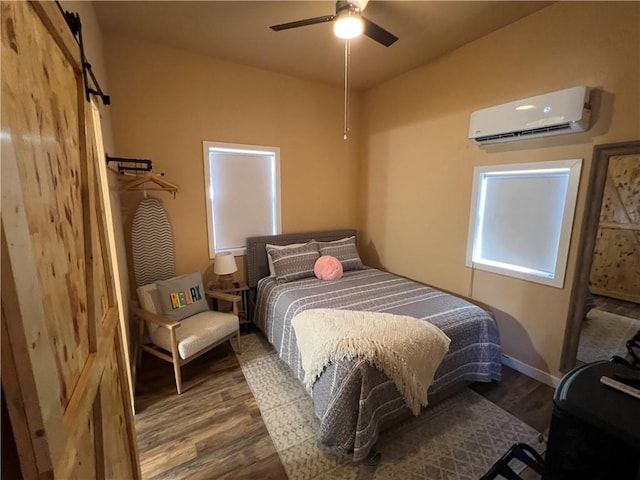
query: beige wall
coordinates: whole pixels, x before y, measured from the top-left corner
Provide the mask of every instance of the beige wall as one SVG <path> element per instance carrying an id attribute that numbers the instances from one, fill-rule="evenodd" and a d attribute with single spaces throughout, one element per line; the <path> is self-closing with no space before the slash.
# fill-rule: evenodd
<path id="1" fill-rule="evenodd" d="M 542 371 L 557 376 L 574 269 L 578 236 L 593 145 L 640 138 L 640 3 L 560 2 L 378 87 L 363 95 L 361 228 L 365 231 L 363 254 L 368 261 L 405 276 L 473 297 L 498 309 L 498 322 L 505 354 Z M 464 264 L 465 260 L 473 168 L 479 165 L 585 158 L 565 287 L 560 289 L 480 271 L 473 273 Z M 594 97 L 595 115 L 589 132 L 478 148 L 467 137 L 469 114 L 474 110 L 579 84 L 599 89 Z"/>
<path id="2" fill-rule="evenodd" d="M 202 142 L 211 141 L 280 147 L 282 226 L 284 232 L 350 227 L 356 226 L 358 195 L 358 131 L 354 129 L 350 141 L 342 140 L 343 116 L 342 91 L 338 88 L 239 65 L 117 35 L 108 35 L 104 38 L 110 78 L 113 126 L 118 156 L 152 159 L 154 172 L 163 172 L 166 178 L 182 187 L 175 200 L 169 194 L 160 194 L 171 221 L 174 232 L 177 273 L 200 270 L 208 281 L 211 264 L 208 253 Z M 358 95 L 352 97 L 353 125 L 358 121 Z M 137 199 L 126 193 L 127 211 Z M 244 264 L 241 259 L 237 278 L 244 278 Z"/>

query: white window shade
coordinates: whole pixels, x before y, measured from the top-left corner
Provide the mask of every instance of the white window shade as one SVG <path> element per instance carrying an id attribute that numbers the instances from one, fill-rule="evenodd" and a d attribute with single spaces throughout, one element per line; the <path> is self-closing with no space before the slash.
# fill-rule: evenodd
<path id="1" fill-rule="evenodd" d="M 568 170 L 563 174 L 555 174 L 538 177 L 527 174 L 508 176 L 485 176 L 483 189 L 485 194 L 484 216 L 481 230 L 479 234 L 482 241 L 476 254 L 479 259 L 488 259 L 507 264 L 518 265 L 550 274 L 554 272 L 562 224 L 568 180 Z M 517 198 L 517 209 L 512 205 Z"/>
<path id="2" fill-rule="evenodd" d="M 559 287 L 563 285 L 581 164 L 581 160 L 560 161 L 486 167 L 475 168 L 467 260 L 467 266 Z"/>
<path id="3" fill-rule="evenodd" d="M 204 141 L 205 169 L 208 197 L 207 202 L 210 258 L 214 258 L 216 252 L 229 251 L 236 253 L 243 253 L 247 236 L 266 235 L 280 233 L 280 213 L 278 179 L 278 149 L 240 145 L 218 144 Z"/>

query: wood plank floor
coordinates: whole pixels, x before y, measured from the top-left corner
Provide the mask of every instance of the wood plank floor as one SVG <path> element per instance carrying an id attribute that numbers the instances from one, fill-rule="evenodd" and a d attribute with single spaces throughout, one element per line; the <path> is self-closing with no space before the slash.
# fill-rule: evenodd
<path id="1" fill-rule="evenodd" d="M 640 304 L 634 303 L 598 295 L 593 295 L 592 297 L 596 308 L 608 312 L 640 320 Z"/>
<path id="2" fill-rule="evenodd" d="M 264 424 L 255 400 L 246 382 L 231 346 L 227 343 L 183 367 L 183 382 L 188 388 L 180 397 L 176 394 L 172 365 L 150 356 L 144 356 L 138 375 L 136 390 L 136 430 L 143 478 L 150 479 L 286 479 L 286 474 Z M 504 366 L 502 383 L 476 384 L 471 388 L 536 429 L 546 434 L 551 419 L 553 389 Z M 526 476 L 532 480 L 540 477 Z"/>

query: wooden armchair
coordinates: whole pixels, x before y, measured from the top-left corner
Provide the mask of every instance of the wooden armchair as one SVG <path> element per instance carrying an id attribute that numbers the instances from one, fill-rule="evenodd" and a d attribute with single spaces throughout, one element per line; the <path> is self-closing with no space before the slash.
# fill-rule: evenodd
<path id="1" fill-rule="evenodd" d="M 237 345 L 236 353 L 241 353 L 239 322 L 238 313 L 241 297 L 222 292 L 212 291 L 205 291 L 206 295 L 221 300 L 232 302 L 233 307 L 232 312 L 221 312 L 210 310 L 198 313 L 178 321 L 174 321 L 163 316 L 155 283 L 138 287 L 137 291 L 141 306 L 135 309 L 135 314 L 143 321 L 139 322 L 141 345 L 137 359 L 140 364 L 142 351 L 144 351 L 173 364 L 176 384 L 178 394 L 182 394 L 181 366 L 186 364 L 215 347 L 235 337 Z M 146 344 L 142 341 L 146 324 L 151 342 Z"/>

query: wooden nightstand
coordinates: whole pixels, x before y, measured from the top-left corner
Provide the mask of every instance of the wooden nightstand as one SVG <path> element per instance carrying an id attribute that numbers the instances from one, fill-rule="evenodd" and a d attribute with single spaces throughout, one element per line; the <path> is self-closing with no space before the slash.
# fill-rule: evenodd
<path id="1" fill-rule="evenodd" d="M 247 284 L 243 282 L 239 283 L 235 282 L 232 288 L 226 289 L 217 288 L 219 287 L 214 284 L 209 287 L 205 293 L 209 291 L 217 291 L 237 295 L 241 297 L 241 302 L 239 306 L 239 317 L 240 327 L 246 326 L 248 333 L 250 324 L 251 322 L 248 313 L 248 294 L 249 288 Z M 213 297 L 212 299 L 216 307 L 221 311 L 231 310 L 231 307 L 226 308 L 224 304 L 230 304 L 230 302 L 219 301 Z"/>

